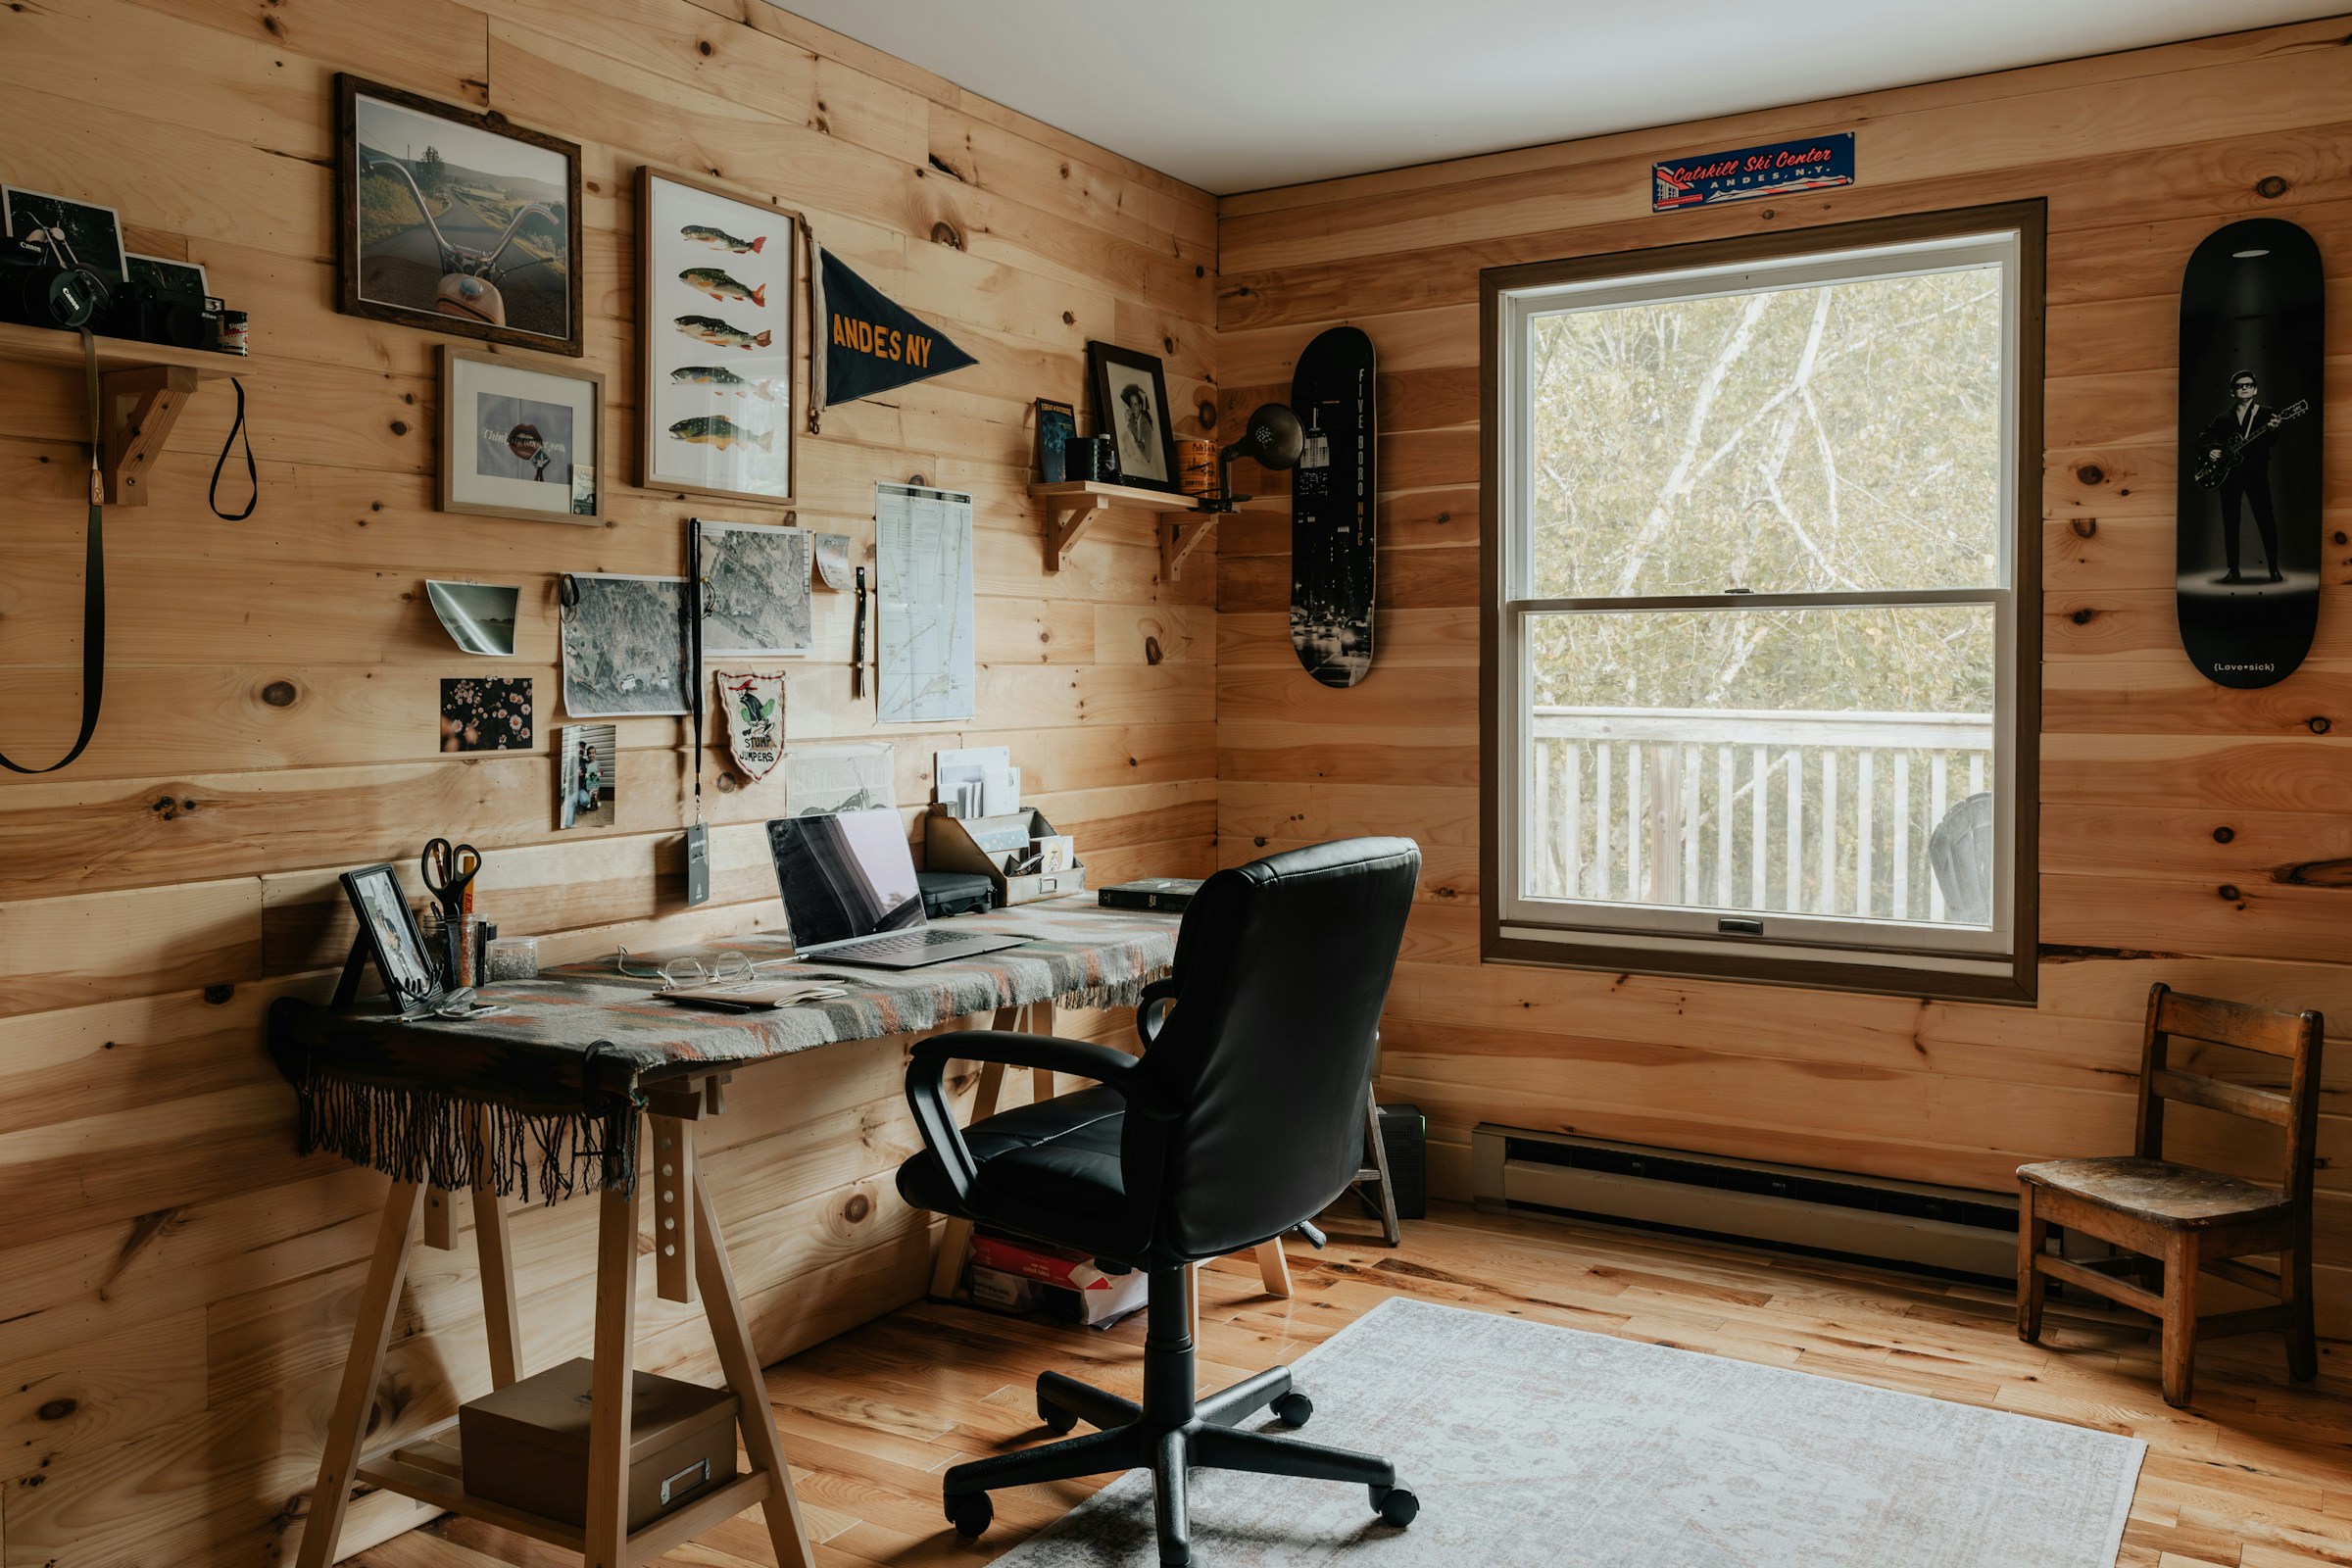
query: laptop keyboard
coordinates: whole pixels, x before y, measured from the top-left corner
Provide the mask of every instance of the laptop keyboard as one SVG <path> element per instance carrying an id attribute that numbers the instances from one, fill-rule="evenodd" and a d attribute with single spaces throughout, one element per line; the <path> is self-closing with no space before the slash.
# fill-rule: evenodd
<path id="1" fill-rule="evenodd" d="M 913 956 L 940 946 L 966 943 L 985 933 L 962 933 L 927 928 L 868 939 L 834 949 L 819 956 L 894 957 Z"/>

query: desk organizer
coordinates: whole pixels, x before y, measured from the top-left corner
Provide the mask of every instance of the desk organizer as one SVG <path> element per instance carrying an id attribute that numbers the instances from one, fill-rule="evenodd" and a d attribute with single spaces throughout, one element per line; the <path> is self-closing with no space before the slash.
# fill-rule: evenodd
<path id="1" fill-rule="evenodd" d="M 948 813 L 944 805 L 933 805 L 925 824 L 926 864 L 929 869 L 976 872 L 988 876 L 996 888 L 998 906 L 1008 906 L 1086 891 L 1086 869 L 1082 860 L 1060 871 L 1007 876 L 1002 865 L 1006 855 L 1026 849 L 1034 838 L 1057 836 L 1056 830 L 1037 808 L 962 820 Z"/>

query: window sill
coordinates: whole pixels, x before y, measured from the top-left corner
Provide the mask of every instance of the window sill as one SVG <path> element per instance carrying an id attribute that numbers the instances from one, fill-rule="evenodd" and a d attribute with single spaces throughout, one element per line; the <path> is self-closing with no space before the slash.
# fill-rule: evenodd
<path id="1" fill-rule="evenodd" d="M 1750 947 L 1740 943 L 1707 944 L 1709 952 L 1678 952 L 1655 945 L 1584 939 L 1568 942 L 1518 935 L 1491 918 L 1482 939 L 1481 960 L 1487 963 L 1595 970 L 1669 978 L 1904 997 L 1928 1000 L 2031 1006 L 2035 1004 L 2035 965 L 2031 956 L 1951 960 L 1889 954 L 1867 959 L 1832 950 L 1816 956 L 1792 955 L 1786 947 Z"/>

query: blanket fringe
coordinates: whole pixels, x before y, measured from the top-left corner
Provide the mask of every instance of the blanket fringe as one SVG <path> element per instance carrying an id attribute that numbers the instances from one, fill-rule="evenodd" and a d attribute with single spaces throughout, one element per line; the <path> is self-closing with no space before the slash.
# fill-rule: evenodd
<path id="1" fill-rule="evenodd" d="M 313 1074 L 298 1090 L 301 1152 L 323 1151 L 390 1174 L 393 1178 L 459 1192 L 485 1185 L 504 1197 L 529 1198 L 535 1173 L 542 1201 L 609 1188 L 629 1193 L 635 1185 L 639 1106 L 624 1099 L 600 1112 L 532 1113 L 421 1086 L 391 1087 Z"/>
<path id="2" fill-rule="evenodd" d="M 1082 1009 L 1133 1008 L 1141 1004 L 1143 992 L 1147 987 L 1171 973 L 1169 965 L 1161 965 L 1152 970 L 1124 980 L 1103 983 L 1056 996 L 1053 1000 L 1054 1005 Z"/>

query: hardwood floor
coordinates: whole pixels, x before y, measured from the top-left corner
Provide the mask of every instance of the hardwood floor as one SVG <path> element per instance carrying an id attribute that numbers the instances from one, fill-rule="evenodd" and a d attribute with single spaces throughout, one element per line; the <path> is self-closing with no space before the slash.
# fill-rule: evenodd
<path id="1" fill-rule="evenodd" d="M 1329 1249 L 1291 1248 L 1296 1294 L 1287 1302 L 1264 1295 L 1254 1270 L 1213 1269 L 1203 1283 L 1202 1386 L 1217 1387 L 1321 1341 L 1386 1297 L 1398 1293 L 2131 1434 L 2150 1445 L 2120 1561 L 2129 1568 L 2299 1568 L 2352 1564 L 2352 1348 L 2324 1343 L 2317 1390 L 2289 1387 L 2276 1336 L 2218 1342 L 2201 1349 L 2195 1408 L 2173 1411 L 2160 1399 L 2153 1334 L 2140 1318 L 2053 1300 L 2041 1347 L 2017 1342 L 2010 1294 L 1662 1238 L 1489 1216 L 1450 1203 L 1406 1226 L 1403 1247 L 1388 1250 L 1358 1218 L 1335 1210 Z M 1085 1482 L 999 1494 L 997 1523 L 977 1547 L 956 1543 L 941 1516 L 938 1472 L 952 1462 L 1040 1441 L 1030 1387 L 1037 1372 L 1054 1366 L 1132 1396 L 1140 1383 L 1140 1316 L 1106 1333 L 1059 1328 L 955 1307 L 917 1303 L 769 1369 L 768 1380 L 821 1568 L 969 1568 L 1006 1550 L 1087 1494 Z M 552 1568 L 577 1559 L 478 1525 L 449 1520 L 353 1558 L 367 1568 Z M 739 1517 L 662 1560 L 678 1568 L 731 1568 L 773 1563 L 757 1521 Z"/>

